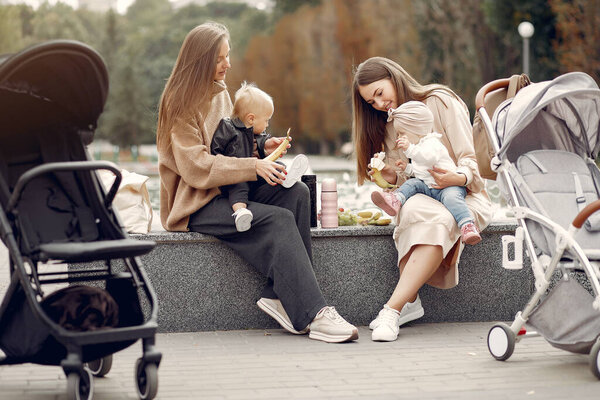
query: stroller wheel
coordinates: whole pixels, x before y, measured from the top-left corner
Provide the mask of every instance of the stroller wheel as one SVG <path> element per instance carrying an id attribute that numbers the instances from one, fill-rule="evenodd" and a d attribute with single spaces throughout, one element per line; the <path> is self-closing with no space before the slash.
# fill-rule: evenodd
<path id="1" fill-rule="evenodd" d="M 71 372 L 67 377 L 67 398 L 70 400 L 91 400 L 93 397 L 93 378 L 91 373 L 88 369 L 83 369 L 81 373 Z"/>
<path id="2" fill-rule="evenodd" d="M 600 338 L 598 338 L 592 348 L 590 352 L 590 365 L 592 373 L 596 376 L 596 378 L 600 379 Z"/>
<path id="3" fill-rule="evenodd" d="M 136 361 L 136 386 L 139 398 L 142 400 L 151 400 L 156 396 L 158 388 L 158 382 L 157 365 L 153 363 L 145 363 L 141 358 Z"/>
<path id="4" fill-rule="evenodd" d="M 500 323 L 493 326 L 489 331 L 487 341 L 489 350 L 491 354 L 496 360 L 503 361 L 507 360 L 513 353 L 515 345 L 515 335 L 508 325 L 503 323 Z"/>
<path id="5" fill-rule="evenodd" d="M 89 369 L 93 376 L 98 377 L 104 377 L 111 369 L 113 361 L 113 355 L 111 354 L 104 357 L 90 362 L 86 364 L 87 369 Z"/>

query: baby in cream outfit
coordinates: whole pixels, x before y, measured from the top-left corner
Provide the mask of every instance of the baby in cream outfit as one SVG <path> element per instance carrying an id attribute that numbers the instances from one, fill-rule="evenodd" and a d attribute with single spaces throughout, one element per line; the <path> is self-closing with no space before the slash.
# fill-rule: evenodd
<path id="1" fill-rule="evenodd" d="M 462 173 L 452 160 L 446 148 L 440 140 L 442 135 L 432 131 L 433 125 L 433 115 L 428 107 L 424 103 L 417 101 L 407 101 L 397 108 L 388 110 L 388 121 L 393 121 L 394 127 L 399 136 L 396 142 L 397 148 L 402 149 L 411 162 L 406 167 L 404 173 L 410 178 L 397 189 L 392 192 L 373 192 L 371 196 L 373 202 L 387 213 L 393 216 L 397 214 L 402 206 L 409 198 L 418 193 L 424 194 L 439 201 L 450 211 L 461 230 L 461 240 L 465 243 L 472 245 L 476 244 L 482 239 L 474 223 L 474 219 L 465 202 L 467 191 L 465 186 L 451 186 L 441 189 L 433 188 L 436 184 L 435 180 L 429 171 L 435 167 L 454 172 Z"/>

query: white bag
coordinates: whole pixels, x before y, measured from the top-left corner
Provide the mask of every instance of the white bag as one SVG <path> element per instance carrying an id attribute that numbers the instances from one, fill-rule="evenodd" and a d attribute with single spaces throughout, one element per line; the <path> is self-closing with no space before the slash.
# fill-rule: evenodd
<path id="1" fill-rule="evenodd" d="M 128 233 L 149 233 L 151 229 L 153 213 L 146 183 L 149 177 L 121 169 L 122 180 L 112 204 L 113 208 L 119 216 L 125 228 Z M 115 175 L 111 172 L 107 170 L 99 170 L 98 174 L 106 191 L 108 191 L 115 179 Z"/>

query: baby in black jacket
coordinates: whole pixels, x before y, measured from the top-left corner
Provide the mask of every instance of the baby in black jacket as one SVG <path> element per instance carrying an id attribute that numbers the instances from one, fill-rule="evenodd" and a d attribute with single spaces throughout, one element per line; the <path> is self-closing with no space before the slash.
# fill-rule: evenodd
<path id="1" fill-rule="evenodd" d="M 231 117 L 222 119 L 213 136 L 211 144 L 211 153 L 234 157 L 255 157 L 261 159 L 265 157 L 264 149 L 265 143 L 270 136 L 265 131 L 274 112 L 274 106 L 271 96 L 254 85 L 244 82 L 235 94 L 233 113 Z M 250 229 L 253 217 L 252 213 L 247 207 L 249 191 L 253 190 L 257 187 L 267 183 L 259 176 L 257 182 L 244 182 L 221 187 L 222 193 L 228 196 L 230 204 L 234 212 L 232 216 L 235 218 L 236 229 L 240 232 Z M 287 174 L 281 186 L 288 188 L 294 185 L 302 176 L 308 167 L 308 158 L 304 155 L 299 155 L 294 158 L 289 168 L 286 168 Z"/>

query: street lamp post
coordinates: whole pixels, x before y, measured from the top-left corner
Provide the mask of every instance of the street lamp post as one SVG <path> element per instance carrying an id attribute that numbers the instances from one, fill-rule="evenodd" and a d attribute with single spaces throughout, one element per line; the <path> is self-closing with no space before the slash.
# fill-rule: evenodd
<path id="1" fill-rule="evenodd" d="M 522 21 L 518 26 L 518 34 L 522 37 L 523 41 L 523 72 L 529 76 L 529 41 L 530 37 L 534 34 L 534 25 L 527 21 Z"/>

